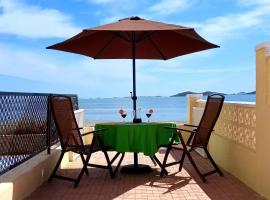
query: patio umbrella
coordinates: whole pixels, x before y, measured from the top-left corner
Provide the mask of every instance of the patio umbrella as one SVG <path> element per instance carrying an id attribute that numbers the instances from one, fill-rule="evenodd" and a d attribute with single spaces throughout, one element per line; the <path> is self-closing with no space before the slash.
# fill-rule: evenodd
<path id="1" fill-rule="evenodd" d="M 192 28 L 182 26 L 178 25 L 168 24 L 147 20 L 137 17 L 130 17 L 117 21 L 117 22 L 93 28 L 85 29 L 81 32 L 73 37 L 64 41 L 48 47 L 46 48 L 70 52 L 80 54 L 91 57 L 95 59 L 132 59 L 133 67 L 133 91 L 132 95 L 133 103 L 133 110 L 135 111 L 134 122 L 140 122 L 140 119 L 137 119 L 136 108 L 136 102 L 137 98 L 136 93 L 136 70 L 135 59 L 156 59 L 167 60 L 179 56 L 212 48 L 220 47 L 209 42 L 204 39 Z"/>

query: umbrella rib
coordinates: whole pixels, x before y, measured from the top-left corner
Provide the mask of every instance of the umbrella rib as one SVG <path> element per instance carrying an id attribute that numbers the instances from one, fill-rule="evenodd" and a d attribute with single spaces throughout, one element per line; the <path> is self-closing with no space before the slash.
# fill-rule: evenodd
<path id="1" fill-rule="evenodd" d="M 166 58 L 159 48 L 154 42 L 151 38 L 151 37 L 146 38 L 148 39 L 158 52 L 161 56 L 163 59 L 164 60 L 166 60 Z"/>
<path id="2" fill-rule="evenodd" d="M 118 33 L 114 33 L 114 35 L 124 40 L 129 43 L 131 43 L 131 40 L 130 40 L 122 35 L 121 36 L 120 32 L 116 32 Z"/>
<path id="3" fill-rule="evenodd" d="M 136 43 L 138 43 L 146 39 L 155 33 L 153 32 L 147 33 L 145 32 L 137 41 L 136 39 Z"/>
<path id="4" fill-rule="evenodd" d="M 103 46 L 93 58 L 96 59 L 104 50 L 105 49 L 107 48 L 116 37 L 116 35 L 114 34 L 110 41 Z"/>

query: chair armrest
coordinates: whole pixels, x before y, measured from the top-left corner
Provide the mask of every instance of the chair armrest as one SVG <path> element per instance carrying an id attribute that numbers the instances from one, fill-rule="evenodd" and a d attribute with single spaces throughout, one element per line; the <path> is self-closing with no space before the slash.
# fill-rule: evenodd
<path id="1" fill-rule="evenodd" d="M 89 127 L 94 128 L 96 126 L 86 126 L 84 127 Z"/>
<path id="2" fill-rule="evenodd" d="M 180 128 L 172 127 L 165 126 L 164 128 L 176 130 L 178 134 L 177 134 L 179 137 L 180 141 L 183 146 L 183 148 L 187 149 L 186 148 L 186 145 L 189 145 L 191 143 L 192 139 L 197 132 L 193 130 L 189 130 Z M 181 130 L 182 131 L 183 131 L 191 133 L 186 143 L 185 142 L 183 138 Z M 169 145 L 172 145 L 172 141 L 171 144 Z M 173 134 L 176 135 L 176 133 Z"/>
<path id="3" fill-rule="evenodd" d="M 198 126 L 197 125 L 185 124 L 183 125 L 186 126 L 193 127 L 197 128 Z"/>
<path id="4" fill-rule="evenodd" d="M 191 142 L 195 134 L 197 133 L 196 130 L 190 130 L 179 128 L 167 127 L 163 127 L 166 128 L 171 129 L 178 130 L 181 132 L 179 132 L 180 134 L 179 135 L 181 143 L 184 143 L 184 139 L 183 139 L 181 131 L 184 131 L 187 132 L 191 133 L 186 143 L 186 145 L 190 145 Z"/>
<path id="5" fill-rule="evenodd" d="M 107 128 L 101 128 L 103 129 L 99 129 L 92 131 L 82 134 L 80 135 L 83 136 L 91 134 L 96 134 L 100 132 L 108 130 Z"/>
<path id="6" fill-rule="evenodd" d="M 180 128 L 172 127 L 165 126 L 164 128 L 176 130 L 181 131 L 189 132 L 190 133 L 194 133 L 195 135 L 196 131 L 185 129 Z"/>
<path id="7" fill-rule="evenodd" d="M 194 127 L 194 128 L 198 128 L 198 126 L 196 125 L 184 124 L 184 126 Z M 213 128 L 212 131 L 215 131 Z M 193 129 L 195 130 L 197 129 Z"/>
<path id="8" fill-rule="evenodd" d="M 78 130 L 76 129 L 80 130 L 84 128 L 82 127 L 77 127 L 79 128 L 74 128 L 71 130 Z"/>
<path id="9" fill-rule="evenodd" d="M 87 126 L 85 127 L 90 127 L 94 128 L 96 126 Z M 80 129 L 80 130 L 85 128 L 83 127 L 79 127 L 78 129 Z M 76 128 L 72 129 L 75 130 L 78 128 Z"/>

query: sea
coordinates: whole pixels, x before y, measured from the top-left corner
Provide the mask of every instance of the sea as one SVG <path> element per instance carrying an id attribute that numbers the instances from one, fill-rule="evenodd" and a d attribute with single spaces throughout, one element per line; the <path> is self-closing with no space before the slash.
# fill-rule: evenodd
<path id="1" fill-rule="evenodd" d="M 127 115 L 124 120 L 127 122 L 132 121 L 133 117 L 132 109 L 133 105 L 132 101 L 130 97 L 116 97 L 114 98 L 99 98 L 79 99 L 79 108 L 85 109 L 85 121 L 90 123 L 103 122 L 122 122 L 123 120 L 119 113 L 119 109 L 123 109 L 126 111 Z M 148 120 L 146 114 L 150 108 L 154 110 L 154 111 L 149 121 L 167 121 L 182 122 L 186 121 L 187 105 L 187 97 L 183 96 L 178 97 L 138 97 L 137 103 L 137 107 L 140 111 L 139 115 L 145 123 Z M 256 95 L 225 95 L 225 101 L 256 102 Z M 204 96 L 203 99 L 207 99 L 207 96 Z"/>

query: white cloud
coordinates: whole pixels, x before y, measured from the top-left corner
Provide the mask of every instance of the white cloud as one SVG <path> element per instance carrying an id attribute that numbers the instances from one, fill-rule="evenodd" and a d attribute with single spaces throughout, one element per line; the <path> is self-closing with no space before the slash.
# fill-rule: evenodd
<path id="1" fill-rule="evenodd" d="M 101 24 L 113 22 L 119 19 L 127 17 L 135 16 L 139 16 L 146 19 L 154 19 L 156 20 L 165 16 L 168 16 L 188 8 L 193 5 L 196 0 L 161 0 L 152 2 L 147 0 L 133 1 L 132 4 L 130 0 L 80 0 L 85 1 L 92 4 L 99 4 L 102 10 L 96 13 L 101 16 L 105 14 L 107 15 L 101 20 Z"/>
<path id="2" fill-rule="evenodd" d="M 189 74 L 199 75 L 202 74 L 211 74 L 209 73 L 216 74 L 231 73 L 246 72 L 255 71 L 255 67 L 251 65 L 240 64 L 236 66 L 229 66 L 226 64 L 220 65 L 222 66 L 216 67 L 215 65 L 207 63 L 203 64 L 203 61 L 201 64 L 200 62 L 201 61 L 205 60 L 205 56 L 209 56 L 211 54 L 205 55 L 204 53 L 208 51 L 204 51 L 196 54 L 190 54 L 185 56 L 172 59 L 165 61 L 151 61 L 151 63 L 147 63 L 146 61 L 142 62 L 138 67 L 142 69 L 147 73 L 151 72 L 163 74 L 167 73 L 170 74 L 185 74 L 189 76 Z M 149 68 L 148 65 L 152 65 L 156 67 Z M 194 62 L 192 61 L 197 60 L 200 64 L 198 66 L 198 62 Z M 193 76 L 197 78 L 199 76 Z"/>
<path id="3" fill-rule="evenodd" d="M 148 9 L 156 14 L 163 15 L 169 15 L 180 11 L 190 7 L 192 4 L 193 3 L 192 0 L 161 0 L 160 2 L 156 4 Z"/>
<path id="4" fill-rule="evenodd" d="M 89 2 L 98 4 L 102 4 L 111 3 L 115 2 L 115 0 L 88 0 Z"/>
<path id="5" fill-rule="evenodd" d="M 129 60 L 96 60 L 78 55 L 78 59 L 70 59 L 70 54 L 55 54 L 48 50 L 37 50 L 33 51 L 7 45 L 0 44 L 0 58 L 1 62 L 0 69 L 0 74 L 46 83 L 50 85 L 55 85 L 55 88 L 51 88 L 51 92 L 56 90 L 65 89 L 65 92 L 68 92 L 69 88 L 75 88 L 76 92 L 85 97 L 97 97 L 128 96 L 130 91 L 132 90 L 132 62 Z M 137 71 L 137 80 L 139 84 L 141 79 L 146 80 L 144 79 L 150 80 L 151 79 Z M 2 85 L 0 89 L 4 89 L 6 87 Z"/>
<path id="6" fill-rule="evenodd" d="M 114 16 L 106 18 L 105 18 L 101 20 L 101 24 L 104 25 L 102 24 L 106 24 L 118 21 L 119 19 L 123 19 L 125 17 L 123 16 Z"/>
<path id="7" fill-rule="evenodd" d="M 20 2 L 16 0 L 0 0 L 0 8 L 3 11 L 0 15 L 0 33 L 9 34 L 26 37 L 33 38 L 39 38 L 62 37 L 69 37 L 79 32 L 81 29 L 72 24 L 71 18 L 57 10 L 53 9 L 47 9 L 41 8 L 37 6 L 27 5 Z"/>
<path id="8" fill-rule="evenodd" d="M 132 2 L 129 0 L 79 0 L 81 1 L 85 1 L 92 4 L 98 4 L 99 7 L 97 12 L 95 14 L 100 17 L 100 24 L 104 24 L 114 22 L 120 19 L 138 15 L 138 11 L 141 11 L 145 7 L 147 0 L 134 1 Z"/>
<path id="9" fill-rule="evenodd" d="M 74 84 L 82 85 L 90 81 L 91 83 L 103 79 L 102 81 L 113 80 L 125 80 L 131 70 L 131 62 L 127 60 L 109 60 L 111 61 L 96 60 L 78 55 L 78 59 L 70 61 L 68 59 L 69 55 L 67 53 L 65 57 L 68 58 L 61 61 L 62 55 L 56 57 L 49 52 L 47 52 L 51 50 L 37 51 L 31 51 L 12 47 L 5 45 L 0 45 L 0 58 L 1 62 L 0 69 L 1 74 L 10 75 L 31 80 L 37 80 L 51 82 L 64 82 L 68 83 L 76 77 L 76 83 Z"/>
<path id="10" fill-rule="evenodd" d="M 255 6 L 250 10 L 245 12 L 229 14 L 222 16 L 215 17 L 210 19 L 206 20 L 206 22 L 199 24 L 194 25 L 200 29 L 197 31 L 211 41 L 221 43 L 226 39 L 230 39 L 236 37 L 242 37 L 248 34 L 249 31 L 261 31 L 268 27 L 269 29 L 268 22 L 270 19 L 270 3 L 269 5 L 259 6 Z"/>
<path id="11" fill-rule="evenodd" d="M 251 67 L 237 67 L 231 68 L 233 67 L 227 68 L 228 67 L 220 68 L 206 68 L 202 67 L 194 68 L 186 68 L 179 66 L 175 67 L 161 66 L 151 71 L 156 71 L 168 73 L 172 73 L 187 74 L 203 74 L 218 73 L 223 74 L 221 73 L 232 72 L 239 72 L 250 71 L 254 71 L 255 69 Z"/>
<path id="12" fill-rule="evenodd" d="M 270 5 L 270 0 L 238 0 L 238 4 L 241 6 L 247 6 L 262 5 Z"/>

